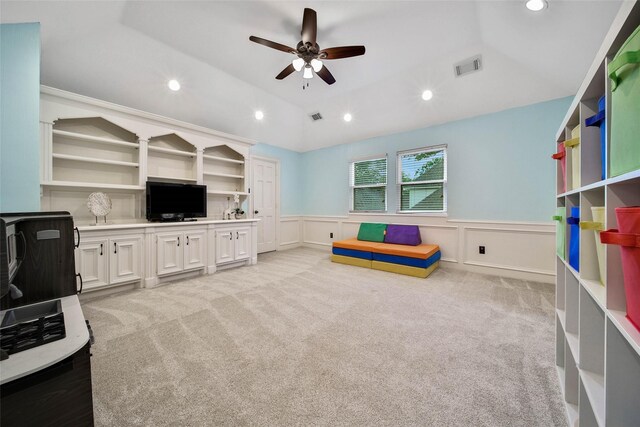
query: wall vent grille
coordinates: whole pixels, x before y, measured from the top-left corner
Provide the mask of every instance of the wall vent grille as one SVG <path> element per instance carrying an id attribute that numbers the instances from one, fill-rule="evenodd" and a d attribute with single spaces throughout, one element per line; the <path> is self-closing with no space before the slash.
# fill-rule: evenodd
<path id="1" fill-rule="evenodd" d="M 323 118 L 320 112 L 318 112 L 310 114 L 310 118 L 311 117 L 313 121 L 317 121 L 322 119 Z"/>
<path id="2" fill-rule="evenodd" d="M 482 69 L 482 59 L 480 55 L 474 57 L 460 62 L 454 65 L 454 70 L 456 77 L 460 77 L 467 74 L 479 71 Z"/>

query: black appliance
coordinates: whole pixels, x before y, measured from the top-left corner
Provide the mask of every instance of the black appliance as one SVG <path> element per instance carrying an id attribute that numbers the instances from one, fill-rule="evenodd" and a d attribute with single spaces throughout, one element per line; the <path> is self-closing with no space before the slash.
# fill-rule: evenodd
<path id="1" fill-rule="evenodd" d="M 207 217 L 207 198 L 206 185 L 183 184 L 147 181 L 146 186 L 146 218 L 150 221 L 180 221 L 189 218 Z"/>
<path id="2" fill-rule="evenodd" d="M 7 309 L 77 294 L 74 252 L 75 242 L 73 218 L 68 212 L 33 212 L 29 213 L 0 213 L 0 309 Z M 80 237 L 77 232 L 78 245 Z"/>

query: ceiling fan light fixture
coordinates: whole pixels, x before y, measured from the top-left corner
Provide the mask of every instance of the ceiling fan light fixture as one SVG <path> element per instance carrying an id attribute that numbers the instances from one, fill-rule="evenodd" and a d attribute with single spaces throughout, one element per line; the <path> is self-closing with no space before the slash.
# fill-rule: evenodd
<path id="1" fill-rule="evenodd" d="M 548 7 L 548 4 L 546 0 L 528 0 L 525 5 L 528 9 L 532 11 L 537 12 L 541 11 L 547 7 Z"/>
<path id="2" fill-rule="evenodd" d="M 310 62 L 311 67 L 312 67 L 315 72 L 319 72 L 322 69 L 323 65 L 322 61 L 319 60 L 314 58 Z"/>
<path id="3" fill-rule="evenodd" d="M 301 71 L 305 64 L 304 59 L 302 58 L 297 58 L 292 61 L 293 68 L 294 66 L 295 71 Z"/>
<path id="4" fill-rule="evenodd" d="M 313 74 L 311 66 L 307 65 L 306 67 L 305 65 L 303 76 L 304 79 L 311 79 L 313 78 Z"/>

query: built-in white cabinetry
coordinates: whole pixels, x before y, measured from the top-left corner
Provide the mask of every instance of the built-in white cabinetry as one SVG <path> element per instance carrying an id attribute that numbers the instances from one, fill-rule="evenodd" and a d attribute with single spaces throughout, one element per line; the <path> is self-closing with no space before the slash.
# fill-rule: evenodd
<path id="1" fill-rule="evenodd" d="M 143 236 L 141 234 L 123 236 L 82 238 L 80 244 L 75 253 L 77 271 L 81 274 L 83 283 L 83 291 L 98 289 L 110 286 L 138 281 L 142 278 L 142 256 Z"/>
<path id="2" fill-rule="evenodd" d="M 214 220 L 205 220 L 194 222 L 146 223 L 115 225 L 80 226 L 81 242 L 75 253 L 77 272 L 81 274 L 83 279 L 83 292 L 103 289 L 120 285 L 135 284 L 141 287 L 152 287 L 167 281 L 189 277 L 199 274 L 214 274 L 218 268 L 227 268 L 257 263 L 257 220 L 247 219 L 234 221 Z"/>
<path id="3" fill-rule="evenodd" d="M 139 223 L 145 219 L 145 190 L 147 181 L 154 181 L 202 184 L 207 186 L 208 219 L 222 219 L 224 210 L 233 207 L 233 195 L 237 193 L 245 201 L 249 194 L 247 175 L 249 151 L 253 141 L 183 122 L 42 86 L 41 93 L 40 129 L 41 133 L 41 206 L 43 210 L 68 211 L 73 215 L 75 223 L 81 225 L 95 223 L 96 219 L 88 210 L 86 204 L 88 195 L 93 192 L 105 192 L 112 201 L 112 209 L 107 219 L 113 223 L 124 224 Z"/>
<path id="4" fill-rule="evenodd" d="M 593 64 L 579 90 L 556 136 L 556 142 L 569 143 L 566 176 L 567 184 L 565 189 L 561 165 L 557 166 L 556 208 L 559 216 L 566 224 L 566 218 L 573 216 L 571 208 L 579 208 L 580 221 L 588 226 L 580 229 L 572 237 L 569 225 L 559 238 L 560 248 L 564 247 L 556 257 L 556 364 L 562 393 L 570 426 L 640 426 L 640 332 L 626 316 L 627 304 L 620 247 L 608 244 L 599 254 L 593 229 L 588 224 L 597 224 L 604 229 L 617 229 L 616 207 L 640 205 L 640 169 L 616 176 L 611 176 L 608 155 L 615 134 L 610 127 L 612 116 L 612 92 L 607 70 L 610 62 L 628 37 L 640 24 L 640 2 L 623 2 L 610 30 Z M 585 119 L 598 113 L 598 101 L 603 95 L 606 104 L 605 159 L 605 173 L 603 179 L 600 129 L 586 126 Z M 575 262 L 570 262 L 570 246 L 572 238 L 578 240 L 572 253 L 578 252 Z M 604 213 L 596 218 L 599 208 L 604 208 Z"/>
<path id="5" fill-rule="evenodd" d="M 206 253 L 206 229 L 197 229 L 184 232 L 164 232 L 156 234 L 157 250 L 157 275 L 161 276 L 205 267 Z"/>
<path id="6" fill-rule="evenodd" d="M 251 236 L 249 227 L 234 227 L 221 229 L 216 231 L 216 264 L 218 265 L 241 261 L 249 259 L 251 254 Z"/>

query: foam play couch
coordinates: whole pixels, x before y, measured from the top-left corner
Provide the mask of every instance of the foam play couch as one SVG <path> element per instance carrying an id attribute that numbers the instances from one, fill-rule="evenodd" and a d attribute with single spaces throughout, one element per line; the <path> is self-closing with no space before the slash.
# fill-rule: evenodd
<path id="1" fill-rule="evenodd" d="M 418 226 L 412 225 L 404 225 L 368 223 L 361 223 L 357 237 L 334 242 L 333 244 L 331 260 L 334 262 L 425 278 L 438 267 L 441 253 L 438 245 L 422 244 Z"/>

